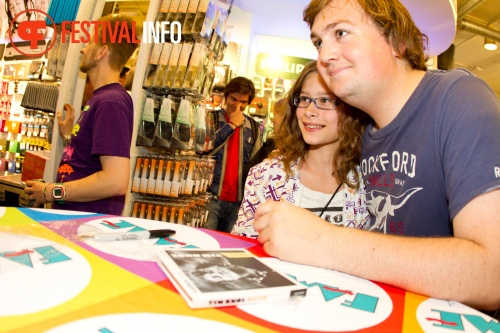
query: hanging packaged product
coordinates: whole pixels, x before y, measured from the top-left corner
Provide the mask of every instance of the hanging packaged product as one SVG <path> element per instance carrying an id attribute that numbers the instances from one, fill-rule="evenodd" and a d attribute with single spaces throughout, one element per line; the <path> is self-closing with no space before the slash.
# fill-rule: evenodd
<path id="1" fill-rule="evenodd" d="M 208 112 L 207 116 L 206 117 L 206 134 L 204 148 L 205 153 L 214 149 L 214 144 L 216 136 L 215 133 L 215 123 L 214 112 Z"/>
<path id="2" fill-rule="evenodd" d="M 161 215 L 161 221 L 163 222 L 167 222 L 169 220 L 170 208 L 166 203 L 163 207 Z"/>
<path id="3" fill-rule="evenodd" d="M 141 175 L 142 171 L 143 158 L 140 156 L 139 155 L 136 159 L 136 163 L 134 172 L 133 181 L 131 189 L 132 192 L 137 193 L 139 192 L 140 182 Z"/>
<path id="4" fill-rule="evenodd" d="M 138 218 L 144 219 L 146 215 L 147 209 L 147 203 L 145 202 L 141 202 L 140 205 L 139 215 Z"/>
<path id="5" fill-rule="evenodd" d="M 157 166 L 158 170 L 156 180 L 154 191 L 154 194 L 160 196 L 162 195 L 162 189 L 164 185 L 164 179 L 166 168 L 166 160 L 162 158 L 160 158 Z"/>
<path id="6" fill-rule="evenodd" d="M 182 39 L 185 40 L 193 40 L 192 37 L 191 32 L 194 22 L 196 15 L 197 10 L 200 0 L 190 0 L 188 5 L 187 10 L 184 21 L 180 22 L 182 27 Z"/>
<path id="7" fill-rule="evenodd" d="M 182 48 L 183 43 L 178 43 L 180 44 L 173 44 L 172 48 L 168 62 L 168 65 L 162 86 L 162 90 L 167 90 L 171 88 L 174 81 L 176 72 L 177 70 L 179 59 Z"/>
<path id="8" fill-rule="evenodd" d="M 193 46 L 193 44 L 188 43 L 184 43 L 180 54 L 177 69 L 172 87 L 172 88 L 177 89 L 183 88 L 182 87 L 182 83 L 183 85 L 185 74 L 186 76 L 187 67 Z"/>
<path id="9" fill-rule="evenodd" d="M 164 182 L 162 190 L 162 196 L 166 197 L 170 196 L 170 194 L 173 178 L 175 166 L 175 160 L 169 157 L 168 156 L 164 165 L 164 169 L 163 174 L 164 178 Z"/>
<path id="10" fill-rule="evenodd" d="M 142 113 L 141 119 L 140 126 L 137 137 L 137 146 L 152 146 L 153 139 L 155 131 L 155 124 L 159 114 L 161 102 L 158 97 L 146 97 Z"/>
<path id="11" fill-rule="evenodd" d="M 207 188 L 204 189 L 204 192 L 206 192 L 208 187 L 209 187 L 210 187 L 213 181 L 214 176 L 215 164 L 215 159 L 213 156 L 209 156 L 207 159 L 208 164 L 207 165 L 207 179 L 206 186 Z"/>
<path id="12" fill-rule="evenodd" d="M 158 14 L 155 21 L 158 22 L 166 21 L 167 15 L 168 15 L 168 11 L 170 6 L 171 0 L 162 0 L 159 10 Z"/>
<path id="13" fill-rule="evenodd" d="M 150 168 L 151 158 L 146 156 L 143 160 L 141 178 L 140 177 L 140 182 L 139 193 L 146 194 L 147 192 L 147 186 L 149 178 Z"/>
<path id="14" fill-rule="evenodd" d="M 187 168 L 184 176 L 183 185 L 183 193 L 186 195 L 192 195 L 193 193 L 194 184 L 195 180 L 196 164 L 196 159 L 194 158 L 189 158 L 187 161 Z"/>
<path id="15" fill-rule="evenodd" d="M 196 164 L 194 172 L 194 178 L 193 193 L 194 195 L 198 195 L 200 191 L 201 179 L 201 161 L 199 158 L 196 162 Z"/>
<path id="16" fill-rule="evenodd" d="M 163 206 L 157 203 L 155 206 L 154 214 L 153 219 L 156 221 L 161 221 L 161 211 Z"/>
<path id="17" fill-rule="evenodd" d="M 152 87 L 154 92 L 160 91 L 167 72 L 168 65 L 168 61 L 172 50 L 173 44 L 169 43 L 165 43 L 162 49 L 152 83 Z"/>
<path id="18" fill-rule="evenodd" d="M 143 83 L 143 88 L 149 90 L 152 86 L 153 80 L 155 76 L 155 74 L 158 64 L 162 49 L 164 44 L 158 43 L 157 44 L 153 44 L 153 46 L 149 60 L 148 66 L 146 72 Z"/>
<path id="19" fill-rule="evenodd" d="M 194 112 L 192 104 L 188 101 L 186 96 L 186 99 L 181 100 L 177 115 L 175 122 L 173 136 L 172 134 L 171 148 L 174 149 L 188 150 L 193 148 L 193 142 L 194 140 L 191 129 L 192 129 L 194 120 Z"/>
<path id="20" fill-rule="evenodd" d="M 203 39 L 206 45 L 210 36 L 211 30 L 216 13 L 216 9 L 215 0 L 200 0 L 197 11 L 196 15 L 191 32 L 192 38 L 200 43 Z"/>
<path id="21" fill-rule="evenodd" d="M 172 114 L 172 100 L 170 96 L 167 98 L 163 98 L 160 110 L 153 140 L 153 147 L 161 147 L 170 148 L 171 144 L 171 140 L 173 132 L 173 120 L 174 118 Z"/>
<path id="22" fill-rule="evenodd" d="M 182 183 L 183 177 L 186 167 L 186 160 L 185 160 L 178 158 L 175 160 L 175 164 L 172 182 L 170 193 L 169 197 L 179 197 L 179 196 L 182 192 Z"/>
<path id="23" fill-rule="evenodd" d="M 208 50 L 205 45 L 200 43 L 196 43 L 193 48 L 193 51 L 189 60 L 189 65 L 181 88 L 191 91 L 199 92 L 200 85 L 200 81 L 202 74 L 205 70 L 203 65 L 206 59 L 206 54 Z"/>
<path id="24" fill-rule="evenodd" d="M 216 5 L 215 15 L 210 28 L 209 35 L 207 40 L 207 44 L 206 44 L 212 52 L 210 53 L 213 53 L 214 48 L 217 37 L 217 32 L 216 32 L 222 13 L 221 9 L 220 7 Z"/>
<path id="25" fill-rule="evenodd" d="M 206 122 L 205 115 L 206 113 L 205 106 L 200 103 L 195 106 L 194 120 L 195 124 L 195 152 L 200 153 L 207 151 L 208 146 L 206 142 Z"/>
<path id="26" fill-rule="evenodd" d="M 177 15 L 178 10 L 181 0 L 171 0 L 170 5 L 168 11 L 168 15 L 167 15 L 165 20 L 162 21 L 171 22 L 175 21 L 176 13 Z"/>
<path id="27" fill-rule="evenodd" d="M 207 172 L 207 168 L 208 164 L 205 158 L 202 158 L 199 163 L 198 172 L 198 178 L 197 178 L 199 183 L 198 187 L 198 191 L 201 192 L 205 192 L 206 187 L 205 185 L 207 178 L 206 174 Z"/>
<path id="28" fill-rule="evenodd" d="M 177 13 L 174 20 L 171 21 L 176 21 L 180 23 L 182 25 L 186 19 L 187 11 L 190 0 L 185 0 L 181 0 L 179 4 L 179 6 L 177 10 Z M 177 35 L 182 33 L 182 31 L 176 31 L 178 27 L 174 26 L 170 28 L 175 30 L 174 31 L 174 35 L 178 36 Z M 191 0 L 192 1 L 197 1 L 195 0 Z"/>
<path id="29" fill-rule="evenodd" d="M 178 205 L 174 204 L 170 204 L 169 206 L 170 210 L 169 215 L 167 222 L 172 223 L 176 223 L 178 212 Z"/>
<path id="30" fill-rule="evenodd" d="M 70 33 L 69 31 L 65 34 L 67 34 L 66 38 L 61 39 L 61 41 L 57 50 L 58 51 L 57 56 L 57 62 L 55 75 L 57 79 L 58 78 L 61 79 L 64 71 L 65 62 L 67 57 L 67 53 L 70 45 Z M 63 40 L 65 41 L 63 44 Z"/>
<path id="31" fill-rule="evenodd" d="M 155 190 L 156 182 L 158 174 L 159 161 L 158 157 L 152 157 L 151 159 L 149 176 L 148 181 L 146 193 L 149 194 L 153 195 L 155 194 Z"/>
<path id="32" fill-rule="evenodd" d="M 209 93 L 215 78 L 215 59 L 211 55 L 209 52 L 209 57 L 208 64 L 206 68 L 205 76 L 200 93 L 203 95 L 208 95 Z"/>

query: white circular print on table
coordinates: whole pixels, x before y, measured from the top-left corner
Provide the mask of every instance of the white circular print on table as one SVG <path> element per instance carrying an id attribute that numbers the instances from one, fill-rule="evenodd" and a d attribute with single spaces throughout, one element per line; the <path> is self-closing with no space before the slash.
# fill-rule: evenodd
<path id="1" fill-rule="evenodd" d="M 375 326 L 383 322 L 392 313 L 393 305 L 391 298 L 382 288 L 372 282 L 342 273 L 336 271 L 286 262 L 273 258 L 262 258 L 264 262 L 277 271 L 287 274 L 308 287 L 306 296 L 292 301 L 243 305 L 238 308 L 256 317 L 276 324 L 297 329 L 340 332 L 345 331 L 353 331 Z"/>
<path id="2" fill-rule="evenodd" d="M 105 315 L 71 322 L 46 331 L 46 333 L 60 333 L 73 332 L 71 333 L 103 332 L 124 333 L 129 332 L 133 333 L 140 332 L 172 332 L 179 333 L 206 332 L 229 333 L 250 333 L 251 331 L 225 323 L 188 316 L 164 314 L 144 313 L 126 313 L 128 314 Z"/>
<path id="3" fill-rule="evenodd" d="M 416 315 L 419 323 L 424 332 L 491 332 L 497 332 L 500 326 L 498 322 L 479 311 L 457 302 L 441 300 L 431 298 L 424 301 L 418 306 Z"/>
<path id="4" fill-rule="evenodd" d="M 62 244 L 45 239 L 27 235 L 0 232 L 0 316 L 24 315 L 48 309 L 70 300 L 80 293 L 89 284 L 92 273 L 90 265 L 83 256 L 74 250 Z"/>
<path id="5" fill-rule="evenodd" d="M 220 244 L 211 236 L 195 228 L 183 225 L 129 217 L 111 217 L 93 220 L 81 225 L 78 229 L 78 236 L 99 233 L 116 233 L 131 232 L 143 230 L 174 229 L 177 233 L 166 238 L 156 238 L 144 240 L 117 241 L 107 242 L 94 241 L 90 238 L 84 239 L 85 243 L 100 251 L 120 257 L 136 260 L 156 261 L 151 246 L 159 247 L 174 248 L 197 248 L 216 249 L 220 248 Z"/>
<path id="6" fill-rule="evenodd" d="M 6 207 L 0 207 L 0 217 L 4 216 L 6 212 Z"/>
<path id="7" fill-rule="evenodd" d="M 30 208 L 31 210 L 46 214 L 50 214 L 65 215 L 69 216 L 82 215 L 89 215 L 98 214 L 96 213 L 87 212 L 79 211 L 71 211 L 59 209 L 55 209 L 37 208 Z"/>

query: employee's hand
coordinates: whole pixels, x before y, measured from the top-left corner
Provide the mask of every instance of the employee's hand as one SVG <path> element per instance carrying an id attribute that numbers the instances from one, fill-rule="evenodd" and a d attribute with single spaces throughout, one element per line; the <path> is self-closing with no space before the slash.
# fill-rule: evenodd
<path id="1" fill-rule="evenodd" d="M 319 239 L 331 234 L 333 226 L 306 209 L 298 207 L 286 201 L 268 201 L 259 205 L 255 213 L 254 228 L 259 234 L 258 239 L 267 254 L 288 261 L 305 264 L 312 264 L 311 257 L 326 255 L 323 253 L 314 253 L 313 244 L 317 243 Z"/>
<path id="2" fill-rule="evenodd" d="M 26 183 L 26 187 L 25 185 L 24 191 L 28 196 L 28 200 L 31 202 L 35 201 L 33 207 L 38 207 L 44 204 L 48 201 L 45 200 L 44 194 L 44 190 L 46 185 L 47 184 L 42 182 L 33 180 L 27 180 Z"/>
<path id="3" fill-rule="evenodd" d="M 73 106 L 69 104 L 65 104 L 64 109 L 66 113 L 66 116 L 63 120 L 62 112 L 60 111 L 57 112 L 57 120 L 59 128 L 60 134 L 63 137 L 67 135 L 72 133 L 74 120 L 74 110 Z"/>

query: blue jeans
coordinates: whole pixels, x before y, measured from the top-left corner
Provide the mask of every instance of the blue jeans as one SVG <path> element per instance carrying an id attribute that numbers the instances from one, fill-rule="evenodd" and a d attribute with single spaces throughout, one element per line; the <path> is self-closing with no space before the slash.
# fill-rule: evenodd
<path id="1" fill-rule="evenodd" d="M 230 233 L 234 225 L 237 220 L 240 204 L 236 202 L 229 202 L 216 199 L 212 198 L 210 203 L 210 207 L 208 217 L 206 222 L 204 228 L 226 232 Z"/>

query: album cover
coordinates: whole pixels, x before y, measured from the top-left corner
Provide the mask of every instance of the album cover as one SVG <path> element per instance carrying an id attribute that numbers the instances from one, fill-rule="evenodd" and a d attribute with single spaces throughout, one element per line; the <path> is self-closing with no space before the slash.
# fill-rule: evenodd
<path id="1" fill-rule="evenodd" d="M 304 297 L 308 288 L 293 279 L 272 269 L 261 261 L 256 256 L 244 249 L 221 249 L 213 250 L 191 249 L 159 249 L 158 254 L 160 267 L 164 270 L 178 291 L 184 298 L 191 308 L 222 307 L 261 302 L 283 301 L 291 298 Z"/>

